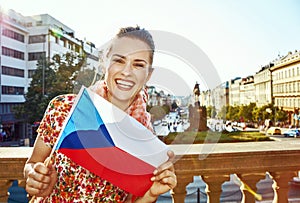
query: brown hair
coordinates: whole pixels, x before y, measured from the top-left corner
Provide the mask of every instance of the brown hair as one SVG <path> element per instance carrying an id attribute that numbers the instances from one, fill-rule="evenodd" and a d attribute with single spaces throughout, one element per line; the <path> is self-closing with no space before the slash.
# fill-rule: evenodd
<path id="1" fill-rule="evenodd" d="M 154 53 L 155 49 L 155 45 L 152 36 L 149 31 L 145 30 L 144 28 L 142 29 L 138 26 L 134 27 L 129 27 L 121 28 L 117 34 L 116 35 L 117 38 L 127 37 L 131 38 L 138 39 L 144 42 L 149 46 L 150 50 L 150 64 L 154 63 L 153 62 Z M 110 53 L 110 48 L 109 51 Z"/>

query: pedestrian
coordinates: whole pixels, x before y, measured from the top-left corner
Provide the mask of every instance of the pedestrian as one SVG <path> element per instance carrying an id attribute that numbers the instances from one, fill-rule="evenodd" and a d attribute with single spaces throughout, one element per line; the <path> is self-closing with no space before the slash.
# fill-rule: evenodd
<path id="1" fill-rule="evenodd" d="M 173 128 L 174 132 L 177 132 L 177 122 L 175 120 L 173 123 Z"/>
<path id="2" fill-rule="evenodd" d="M 54 152 L 52 157 L 49 157 L 56 140 L 62 128 L 62 122 L 66 119 L 77 95 L 69 94 L 55 97 L 49 104 L 46 110 L 43 118 L 37 131 L 38 135 L 35 142 L 32 155 L 28 159 L 24 167 L 24 171 L 26 182 L 26 190 L 33 197 L 31 202 L 140 202 L 142 203 L 155 202 L 159 195 L 167 192 L 175 187 L 177 181 L 173 166 L 174 152 L 168 151 L 169 160 L 161 165 L 154 171 L 151 179 L 153 183 L 150 189 L 141 197 L 134 197 L 130 194 L 80 166 L 75 163 L 63 154 L 58 152 Z M 153 70 L 152 66 L 154 51 L 154 43 L 151 35 L 148 31 L 137 26 L 122 28 L 113 40 L 105 56 L 105 79 L 99 81 L 94 85 L 90 89 L 98 94 L 136 119 L 146 127 L 153 131 L 150 115 L 146 110 L 146 93 L 143 87 L 149 79 Z M 44 163 L 51 159 L 48 165 Z"/>

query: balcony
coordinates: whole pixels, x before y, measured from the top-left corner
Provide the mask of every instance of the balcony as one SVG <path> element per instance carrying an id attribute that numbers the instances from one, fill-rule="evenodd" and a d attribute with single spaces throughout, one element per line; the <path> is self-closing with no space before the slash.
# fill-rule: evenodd
<path id="1" fill-rule="evenodd" d="M 255 191 L 257 182 L 264 178 L 267 172 L 271 175 L 274 181 L 274 202 L 283 203 L 287 203 L 288 199 L 289 181 L 298 174 L 300 167 L 300 141 L 289 140 L 288 141 L 268 142 L 238 143 L 231 144 L 227 143 L 223 144 L 182 145 L 170 145 L 170 147 L 176 154 L 176 160 L 175 165 L 178 181 L 178 185 L 174 190 L 172 195 L 175 203 L 183 203 L 186 195 L 186 186 L 193 181 L 193 176 L 201 176 L 207 185 L 207 194 L 210 202 L 215 203 L 220 202 L 220 198 L 222 191 L 222 184 L 230 179 L 230 174 L 237 174 L 238 177 Z M 0 148 L 0 202 L 7 202 L 7 192 L 13 180 L 18 179 L 20 185 L 24 187 L 23 168 L 26 158 L 31 154 L 31 148 L 22 147 L 16 148 L 12 147 L 10 148 Z M 254 197 L 249 191 L 243 191 L 244 199 L 246 203 L 256 202 Z"/>

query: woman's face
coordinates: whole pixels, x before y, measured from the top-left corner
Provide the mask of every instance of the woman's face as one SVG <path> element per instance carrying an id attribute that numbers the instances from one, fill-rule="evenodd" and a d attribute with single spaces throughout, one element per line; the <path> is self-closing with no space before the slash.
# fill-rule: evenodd
<path id="1" fill-rule="evenodd" d="M 139 93 L 145 83 L 149 80 L 151 73 L 150 55 L 149 46 L 144 42 L 138 39 L 130 38 L 128 37 L 116 38 L 113 43 L 110 51 L 108 55 L 108 64 L 106 70 L 105 78 L 109 92 L 109 100 L 114 104 L 124 109 L 128 107 L 134 99 L 137 93 Z"/>

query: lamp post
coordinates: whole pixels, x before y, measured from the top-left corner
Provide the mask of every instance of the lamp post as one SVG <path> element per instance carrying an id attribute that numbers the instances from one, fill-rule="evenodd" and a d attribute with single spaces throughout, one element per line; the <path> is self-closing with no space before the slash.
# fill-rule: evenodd
<path id="1" fill-rule="evenodd" d="M 46 35 L 44 36 L 43 49 L 43 53 L 45 53 L 43 57 L 43 61 L 42 76 L 42 95 L 44 98 L 45 92 L 45 69 L 46 57 L 45 44 L 47 40 L 46 39 Z"/>
<path id="2" fill-rule="evenodd" d="M 43 58 L 43 62 L 42 77 L 42 96 L 45 96 L 45 71 L 47 63 L 47 60 L 49 63 L 50 59 L 50 36 L 51 32 L 49 28 L 47 32 L 44 36 L 43 49 L 44 54 Z M 47 51 L 46 48 L 46 42 L 47 44 Z"/>

